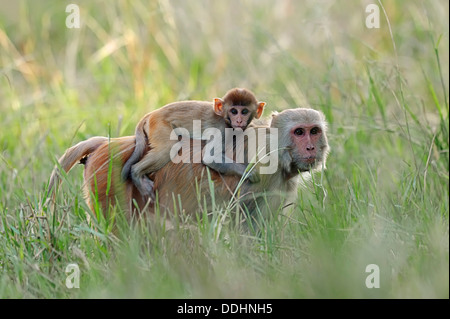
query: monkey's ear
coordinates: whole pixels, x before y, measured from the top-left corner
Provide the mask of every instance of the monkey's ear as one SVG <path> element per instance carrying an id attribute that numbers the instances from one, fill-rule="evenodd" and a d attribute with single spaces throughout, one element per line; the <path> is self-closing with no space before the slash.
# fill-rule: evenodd
<path id="1" fill-rule="evenodd" d="M 214 101 L 214 111 L 217 115 L 222 116 L 223 114 L 223 100 L 219 98 L 215 98 Z"/>
<path id="2" fill-rule="evenodd" d="M 255 118 L 258 119 L 260 118 L 263 112 L 264 108 L 264 106 L 267 104 L 264 102 L 258 102 L 258 104 L 256 112 Z"/>

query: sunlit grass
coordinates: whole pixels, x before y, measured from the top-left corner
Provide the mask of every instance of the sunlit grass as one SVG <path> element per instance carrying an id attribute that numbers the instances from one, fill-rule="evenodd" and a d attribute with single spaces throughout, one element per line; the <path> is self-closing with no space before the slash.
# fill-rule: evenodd
<path id="1" fill-rule="evenodd" d="M 448 68 L 449 64 L 448 1 L 395 1 L 383 2 L 388 20 L 381 9 L 380 29 L 367 29 L 364 24 L 366 2 L 265 1 L 160 1 L 80 1 L 82 27 L 78 30 L 65 28 L 65 3 L 50 1 L 23 1 L 17 4 L 1 0 L 0 25 L 0 297 L 48 298 L 53 297 L 249 298 L 260 297 L 311 298 L 362 298 L 449 297 L 448 277 L 449 143 Z M 82 167 L 75 168 L 64 180 L 57 197 L 57 214 L 52 214 L 46 199 L 46 185 L 56 158 L 74 143 L 95 135 L 117 137 L 131 134 L 142 115 L 167 103 L 185 99 L 211 99 L 236 86 L 248 87 L 268 105 L 265 112 L 309 106 L 323 111 L 329 122 L 329 141 L 332 149 L 325 171 L 314 176 L 287 211 L 277 211 L 257 228 L 243 227 L 233 210 L 218 207 L 205 218 L 178 215 L 169 225 L 161 215 L 150 221 L 126 221 L 120 209 L 111 212 L 117 227 L 115 231 L 99 211 L 90 212 L 82 198 Z M 365 285 L 367 264 L 378 264 L 381 274 L 381 288 L 369 290 Z M 81 270 L 80 289 L 67 289 L 65 267 L 76 262 Z"/>

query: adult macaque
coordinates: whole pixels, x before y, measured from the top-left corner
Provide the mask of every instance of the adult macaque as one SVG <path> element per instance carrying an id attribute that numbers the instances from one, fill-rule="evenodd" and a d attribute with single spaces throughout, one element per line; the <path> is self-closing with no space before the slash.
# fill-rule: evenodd
<path id="1" fill-rule="evenodd" d="M 89 165 L 85 167 L 84 174 L 84 188 L 85 198 L 91 210 L 95 209 L 91 196 L 94 193 L 98 200 L 99 206 L 104 213 L 112 205 L 119 204 L 126 212 L 131 212 L 132 199 L 137 203 L 138 207 L 143 208 L 145 203 L 144 198 L 140 196 L 136 188 L 131 182 L 121 183 L 120 173 L 124 164 L 134 151 L 135 145 L 135 136 L 128 136 L 126 137 L 114 138 L 110 139 L 106 137 L 93 137 L 85 141 L 80 142 L 66 150 L 59 160 L 58 165 L 54 168 L 49 182 L 48 191 L 50 197 L 55 196 L 55 189 L 60 182 L 61 169 L 67 172 L 78 163 L 86 165 L 89 159 Z"/>
<path id="2" fill-rule="evenodd" d="M 258 208 L 265 214 L 282 206 L 284 198 L 294 196 L 301 180 L 301 174 L 324 168 L 329 149 L 326 133 L 327 125 L 323 114 L 315 110 L 299 108 L 287 110 L 272 116 L 270 129 L 278 129 L 277 140 L 278 138 L 277 169 L 271 174 L 262 174 L 260 183 L 243 182 L 240 188 L 239 204 L 253 214 Z M 121 190 L 122 183 L 117 172 L 132 154 L 135 142 L 133 137 L 125 137 L 108 141 L 104 138 L 94 138 L 78 144 L 67 151 L 70 156 L 64 156 L 60 161 L 61 167 L 67 171 L 80 159 L 85 166 L 84 174 L 86 194 L 97 194 L 99 202 L 104 212 L 119 199 L 119 204 L 130 213 L 133 199 L 140 210 L 154 212 L 154 204 L 148 205 L 131 180 L 127 180 Z M 158 204 L 160 209 L 169 212 L 176 211 L 186 213 L 196 213 L 204 207 L 204 196 L 207 196 L 208 210 L 212 207 L 209 181 L 206 166 L 200 163 L 177 163 L 169 162 L 158 171 L 150 175 L 154 182 L 154 187 L 158 194 Z M 234 194 L 241 177 L 230 175 L 222 175 L 210 169 L 210 176 L 214 186 L 215 205 L 226 204 L 235 199 Z M 276 134 L 267 127 L 267 139 L 259 142 L 270 148 L 269 141 Z M 112 165 L 112 173 L 109 173 L 110 157 L 116 158 L 117 165 Z M 261 163 L 256 163 L 255 169 L 263 168 Z M 263 193 L 271 198 L 263 198 Z M 107 193 L 107 185 L 111 185 Z M 112 156 L 110 150 L 115 150 Z M 51 186 L 56 183 L 51 181 Z"/>
<path id="3" fill-rule="evenodd" d="M 147 175 L 157 171 L 170 161 L 170 151 L 177 141 L 170 139 L 171 133 L 175 128 L 181 128 L 186 130 L 190 137 L 201 139 L 201 136 L 193 136 L 194 127 L 194 120 L 201 120 L 201 130 L 216 128 L 224 132 L 225 128 L 238 128 L 245 130 L 254 117 L 258 119 L 262 114 L 266 102 L 258 102 L 254 94 L 246 89 L 236 88 L 227 92 L 223 99 L 215 98 L 214 102 L 198 101 L 184 101 L 172 103 L 145 115 L 138 124 L 135 131 L 136 141 L 136 146 L 132 155 L 125 164 L 121 174 L 124 181 L 131 175 L 131 179 L 143 196 L 151 196 L 154 200 L 154 185 Z M 242 175 L 246 168 L 243 164 L 230 165 L 226 167 L 215 163 L 208 163 L 206 165 L 224 174 Z M 259 178 L 257 173 L 249 174 L 250 182 L 257 182 Z M 150 146 L 150 150 L 146 155 L 144 151 Z"/>
<path id="4" fill-rule="evenodd" d="M 259 183 L 254 184 L 245 182 L 239 187 L 240 198 L 232 198 L 240 178 L 218 174 L 210 170 L 211 179 L 214 183 L 214 197 L 216 205 L 228 204 L 231 200 L 235 200 L 251 214 L 258 210 L 264 215 L 276 210 L 282 206 L 285 201 L 295 196 L 298 187 L 302 180 L 300 174 L 308 174 L 302 178 L 308 178 L 310 172 L 324 168 L 329 150 L 326 132 L 327 126 L 324 115 L 320 112 L 312 109 L 299 108 L 286 110 L 272 116 L 270 127 L 278 129 L 278 168 L 271 174 L 261 174 Z M 204 206 L 203 198 L 211 200 L 210 188 L 205 167 L 198 164 L 179 164 L 169 163 L 160 170 L 153 177 L 155 188 L 158 192 L 159 206 L 171 212 L 175 211 L 174 205 L 177 205 L 176 210 L 188 213 L 194 213 L 200 211 Z M 273 132 L 268 129 L 265 147 L 269 148 L 269 140 Z M 257 163 L 255 169 L 262 169 L 263 164 Z"/>

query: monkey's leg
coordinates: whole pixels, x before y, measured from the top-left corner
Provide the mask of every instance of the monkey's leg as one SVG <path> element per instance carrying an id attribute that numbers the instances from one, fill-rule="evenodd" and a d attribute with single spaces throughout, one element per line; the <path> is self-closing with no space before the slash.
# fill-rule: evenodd
<path id="1" fill-rule="evenodd" d="M 138 162 L 132 166 L 131 171 L 131 179 L 138 189 L 142 196 L 149 196 L 153 199 L 155 199 L 154 188 L 154 184 L 152 180 L 147 175 L 160 169 L 167 164 L 170 160 L 170 152 L 171 146 L 176 142 L 169 141 L 163 145 L 158 144 L 152 149 Z"/>

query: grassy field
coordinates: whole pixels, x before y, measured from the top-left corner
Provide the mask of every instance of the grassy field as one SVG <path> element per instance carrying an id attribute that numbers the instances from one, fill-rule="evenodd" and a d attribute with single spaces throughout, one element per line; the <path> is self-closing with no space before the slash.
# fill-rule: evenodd
<path id="1" fill-rule="evenodd" d="M 380 9 L 380 28 L 367 29 L 365 8 L 372 1 L 206 1 L 79 1 L 81 28 L 66 28 L 66 1 L 12 1 L 1 0 L 0 11 L 0 298 L 419 298 L 449 298 L 449 107 L 448 103 L 449 35 L 448 1 L 388 1 L 376 2 Z M 236 86 L 248 87 L 267 104 L 266 112 L 308 106 L 323 111 L 328 119 L 331 151 L 324 174 L 317 174 L 306 190 L 301 188 L 291 212 L 275 212 L 259 234 L 239 230 L 226 217 L 222 223 L 181 219 L 170 232 L 158 223 L 131 224 L 118 217 L 118 232 L 114 233 L 103 222 L 88 221 L 89 211 L 82 198 L 82 166 L 72 170 L 57 196 L 57 214 L 51 213 L 45 201 L 46 185 L 55 161 L 68 147 L 91 136 L 131 136 L 140 117 L 164 104 L 183 99 L 209 100 Z M 80 271 L 80 288 L 66 288 L 67 265 L 78 264 Z M 380 266 L 380 287 L 369 289 L 365 285 L 369 263 Z"/>

